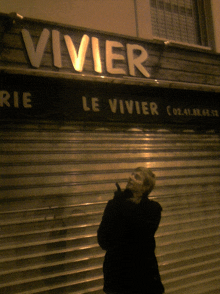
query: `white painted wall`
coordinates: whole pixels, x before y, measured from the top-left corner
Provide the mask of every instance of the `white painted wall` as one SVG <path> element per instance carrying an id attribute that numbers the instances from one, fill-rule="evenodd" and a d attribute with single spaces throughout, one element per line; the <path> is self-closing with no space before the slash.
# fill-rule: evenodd
<path id="1" fill-rule="evenodd" d="M 0 0 L 0 12 L 7 13 L 16 12 L 26 17 L 70 25 L 93 29 L 125 35 L 147 39 L 152 39 L 152 32 L 150 14 L 150 0 Z M 214 31 L 215 45 L 215 50 L 220 54 L 220 0 L 206 0 L 211 2 L 211 6 L 212 10 Z"/>
<path id="2" fill-rule="evenodd" d="M 211 6 L 213 18 L 214 33 L 215 45 L 215 51 L 219 53 L 220 53 L 220 16 L 220 0 L 211 0 Z"/>
<path id="3" fill-rule="evenodd" d="M 70 25 L 83 27 L 131 36 L 136 36 L 136 31 L 134 7 L 134 0 L 0 0 L 0 12 L 7 13 L 16 12 L 26 17 L 50 21 Z"/>

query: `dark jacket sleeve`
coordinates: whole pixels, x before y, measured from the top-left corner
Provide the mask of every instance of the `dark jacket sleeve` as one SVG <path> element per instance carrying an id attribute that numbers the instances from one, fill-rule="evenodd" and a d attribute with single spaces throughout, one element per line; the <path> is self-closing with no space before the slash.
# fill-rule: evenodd
<path id="1" fill-rule="evenodd" d="M 121 242 L 122 238 L 123 231 L 122 216 L 123 203 L 125 200 L 122 195 L 116 195 L 113 199 L 108 202 L 103 214 L 102 220 L 98 229 L 97 234 L 98 242 L 100 246 L 103 250 L 107 250 L 115 246 Z"/>
<path id="2" fill-rule="evenodd" d="M 154 235 L 158 227 L 160 221 L 161 215 L 161 206 L 156 202 L 148 200 L 139 205 L 139 209 L 137 210 L 133 208 L 137 205 L 132 202 L 125 200 L 130 197 L 129 191 L 125 190 L 121 195 L 115 197 L 107 203 L 100 225 L 97 232 L 98 242 L 100 246 L 103 250 L 108 250 L 118 246 L 122 247 L 126 247 L 134 243 L 147 244 L 151 247 L 155 246 L 154 241 Z"/>

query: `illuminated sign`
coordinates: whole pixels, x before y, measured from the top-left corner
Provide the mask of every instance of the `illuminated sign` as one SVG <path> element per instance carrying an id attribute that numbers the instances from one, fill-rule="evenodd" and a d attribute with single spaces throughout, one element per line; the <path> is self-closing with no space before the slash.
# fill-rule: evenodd
<path id="1" fill-rule="evenodd" d="M 51 39 L 53 61 L 53 66 L 59 68 L 63 68 L 61 38 L 64 42 L 66 48 L 62 50 L 67 51 L 71 61 L 73 69 L 77 72 L 81 73 L 84 69 L 86 58 L 88 52 L 89 46 L 92 53 L 93 67 L 93 71 L 97 73 L 102 74 L 104 71 L 103 67 L 105 67 L 108 74 L 117 75 L 127 75 L 127 73 L 131 76 L 136 76 L 136 69 L 145 77 L 151 77 L 144 64 L 144 63 L 148 58 L 148 54 L 145 48 L 139 44 L 129 43 L 123 44 L 122 42 L 113 40 L 105 40 L 104 48 L 101 52 L 100 43 L 100 38 L 83 34 L 79 42 L 78 51 L 74 39 L 74 35 L 70 35 L 66 34 L 62 35 L 58 30 L 49 30 L 44 28 L 41 33 L 36 47 L 34 44 L 33 39 L 30 33 L 27 29 L 22 29 L 22 35 L 25 46 L 30 63 L 35 68 L 40 68 L 43 56 L 47 45 L 50 39 Z"/>
<path id="2" fill-rule="evenodd" d="M 108 82 L 112 82 L 128 84 L 151 85 L 160 87 L 183 88 L 194 89 L 219 92 L 220 77 L 218 73 L 218 61 L 215 55 L 204 49 L 198 48 L 183 47 L 171 42 L 164 42 L 161 40 L 147 40 L 118 35 L 94 30 L 80 28 L 25 18 L 12 21 L 11 15 L 0 14 L 1 39 L 0 62 L 0 69 L 9 72 L 52 77 L 72 79 Z"/>
<path id="3" fill-rule="evenodd" d="M 211 85 L 217 82 L 219 77 L 216 73 L 216 64 L 214 68 L 214 79 L 211 73 L 207 76 L 206 62 L 192 62 L 197 56 L 190 56 L 190 63 L 185 60 L 187 56 L 185 51 L 177 49 L 171 54 L 168 48 L 152 42 L 107 34 L 99 32 L 25 19 L 14 23 L 7 27 L 8 21 L 2 19 L 2 46 L 0 54 L 0 66 L 2 70 L 0 78 L 0 120 L 55 120 L 109 122 L 122 122 L 139 124 L 161 124 L 200 125 L 204 127 L 219 126 L 219 93 L 176 89 L 160 87 L 160 80 L 179 81 L 198 81 L 198 76 L 202 83 L 207 79 Z M 157 82 L 157 87 L 140 87 L 136 81 L 145 84 L 146 80 Z M 199 64 L 199 70 L 203 69 L 203 73 L 198 74 L 194 64 Z M 213 62 L 208 61 L 209 65 Z"/>
<path id="4" fill-rule="evenodd" d="M 164 89 L 123 85 L 87 82 L 79 81 L 71 82 L 39 77 L 24 76 L 8 76 L 2 78 L 3 83 L 0 84 L 0 116 L 2 120 L 8 119 L 11 120 L 52 120 L 57 121 L 61 120 L 68 121 L 119 122 L 146 124 L 167 125 L 165 124 L 194 125 L 204 128 L 215 127 L 219 125 L 220 121 L 220 103 L 218 93 L 212 93 L 170 89 Z"/>

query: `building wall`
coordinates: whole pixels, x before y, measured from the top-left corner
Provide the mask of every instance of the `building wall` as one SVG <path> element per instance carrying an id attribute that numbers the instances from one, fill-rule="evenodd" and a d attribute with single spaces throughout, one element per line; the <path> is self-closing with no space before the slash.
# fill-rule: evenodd
<path id="1" fill-rule="evenodd" d="M 220 1 L 218 0 L 212 0 L 211 6 L 213 18 L 213 27 L 214 31 L 215 47 L 216 52 L 220 53 L 220 21 L 219 17 L 220 13 Z"/>
<path id="2" fill-rule="evenodd" d="M 134 37 L 134 36 L 146 39 L 152 39 L 152 33 L 150 17 L 150 0 L 73 0 L 65 0 L 61 1 L 47 0 L 1 0 L 0 8 L 0 12 L 5 13 L 16 12 L 26 17 L 33 18 L 70 25 L 77 26 L 126 35 Z M 210 0 L 213 19 L 213 28 L 215 41 L 214 50 L 220 53 L 220 22 L 219 18 L 220 8 L 220 0 Z"/>
<path id="3" fill-rule="evenodd" d="M 135 16 L 134 9 L 134 0 L 75 0 L 74 1 L 68 0 L 59 1 L 49 0 L 25 0 L 21 1 L 15 0 L 1 0 L 1 12 L 7 13 L 16 12 L 26 17 L 33 18 L 71 25 L 84 27 L 99 30 L 132 36 L 136 36 Z"/>

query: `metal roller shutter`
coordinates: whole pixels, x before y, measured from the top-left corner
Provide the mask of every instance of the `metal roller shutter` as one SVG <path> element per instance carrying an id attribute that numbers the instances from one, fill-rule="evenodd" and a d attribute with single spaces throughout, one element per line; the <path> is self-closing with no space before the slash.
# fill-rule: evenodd
<path id="1" fill-rule="evenodd" d="M 104 253 L 97 244 L 96 234 L 106 203 L 112 196 L 117 180 L 124 189 L 126 180 L 131 170 L 140 165 L 151 167 L 157 175 L 157 186 L 151 197 L 160 202 L 163 207 L 162 221 L 157 234 L 157 253 L 162 279 L 166 288 L 166 293 L 192 293 L 196 294 L 215 293 L 219 292 L 220 259 L 219 236 L 220 222 L 219 211 L 220 197 L 220 141 L 216 133 L 199 134 L 192 132 L 177 132 L 165 130 L 118 130 L 113 127 L 106 129 L 99 127 L 91 127 L 47 125 L 17 125 L 1 127 L 1 200 L 0 285 L 0 294 L 67 293 L 102 293 L 102 265 Z"/>

